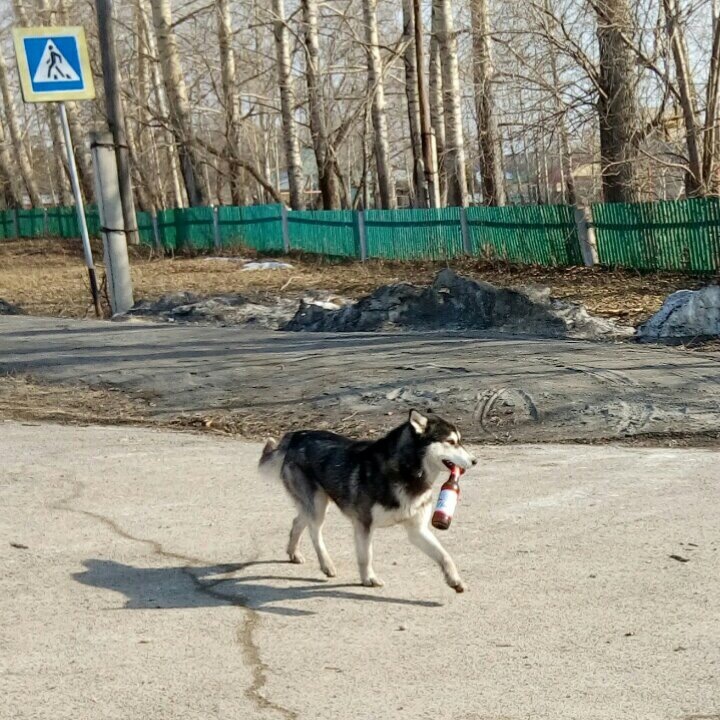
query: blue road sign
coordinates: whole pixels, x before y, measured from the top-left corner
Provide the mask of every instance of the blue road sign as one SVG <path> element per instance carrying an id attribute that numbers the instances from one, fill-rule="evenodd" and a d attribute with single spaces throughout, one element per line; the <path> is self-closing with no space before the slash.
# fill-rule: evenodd
<path id="1" fill-rule="evenodd" d="M 43 28 L 19 28 L 14 30 L 15 45 L 24 99 L 28 102 L 53 102 L 69 100 L 94 98 L 94 90 L 83 29 L 78 27 L 45 27 Z"/>

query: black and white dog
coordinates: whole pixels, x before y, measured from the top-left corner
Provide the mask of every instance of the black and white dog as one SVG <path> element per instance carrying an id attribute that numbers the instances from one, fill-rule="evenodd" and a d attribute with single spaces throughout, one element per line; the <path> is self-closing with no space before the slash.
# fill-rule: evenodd
<path id="1" fill-rule="evenodd" d="M 462 446 L 460 433 L 455 426 L 437 416 L 412 410 L 407 421 L 377 441 L 356 441 L 331 432 L 307 430 L 287 433 L 279 443 L 271 438 L 267 442 L 259 462 L 261 470 L 281 479 L 299 511 L 291 527 L 287 551 L 292 563 L 305 562 L 297 548 L 303 531 L 308 528 L 322 571 L 329 577 L 335 577 L 336 570 L 323 541 L 322 528 L 329 502 L 333 501 L 354 524 L 356 552 L 362 584 L 366 586 L 383 586 L 373 569 L 372 536 L 375 528 L 401 524 L 405 526 L 410 541 L 437 563 L 443 571 L 447 584 L 458 592 L 463 592 L 464 586 L 452 559 L 429 528 L 433 483 L 455 465 L 466 470 L 478 461 Z"/>

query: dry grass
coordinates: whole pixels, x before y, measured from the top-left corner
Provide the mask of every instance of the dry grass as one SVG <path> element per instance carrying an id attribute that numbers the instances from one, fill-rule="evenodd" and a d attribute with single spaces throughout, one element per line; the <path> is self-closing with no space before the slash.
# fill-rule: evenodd
<path id="1" fill-rule="evenodd" d="M 117 390 L 92 388 L 85 385 L 45 383 L 20 376 L 6 375 L 0 377 L 0 420 L 40 421 L 66 423 L 86 423 L 116 425 L 121 424 L 143 424 L 152 422 L 148 416 L 146 403 L 140 399 L 131 398 Z"/>
<path id="2" fill-rule="evenodd" d="M 152 258 L 146 249 L 132 252 L 132 268 L 136 298 L 156 298 L 163 294 L 184 290 L 204 294 L 229 293 L 298 295 L 305 289 L 321 289 L 353 297 L 366 293 L 380 285 L 396 282 L 428 283 L 439 269 L 448 265 L 466 275 L 501 285 L 549 285 L 554 296 L 584 303 L 591 312 L 635 324 L 656 311 L 669 293 L 682 288 L 696 288 L 708 282 L 707 278 L 672 273 L 642 274 L 636 272 L 578 268 L 563 269 L 517 266 L 468 258 L 450 262 L 392 262 L 384 261 L 336 263 L 317 258 L 292 257 L 293 270 L 242 272 L 238 264 L 201 257 Z M 27 240 L 0 242 L 0 298 L 18 305 L 31 314 L 83 317 L 91 313 L 88 284 L 79 241 Z M 96 257 L 101 257 L 100 248 L 96 247 Z"/>

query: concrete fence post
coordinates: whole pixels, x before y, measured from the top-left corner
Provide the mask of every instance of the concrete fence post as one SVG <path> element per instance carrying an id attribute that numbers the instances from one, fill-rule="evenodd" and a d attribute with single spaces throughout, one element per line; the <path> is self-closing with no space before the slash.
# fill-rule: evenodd
<path id="1" fill-rule="evenodd" d="M 358 240 L 361 262 L 367 261 L 368 257 L 367 237 L 366 230 L 366 210 L 361 210 L 357 212 L 357 224 Z"/>
<path id="2" fill-rule="evenodd" d="M 581 253 L 585 266 L 590 267 L 597 265 L 599 261 L 594 228 L 592 224 L 592 219 L 591 208 L 588 206 L 575 208 L 575 220 L 580 248 Z"/>
<path id="3" fill-rule="evenodd" d="M 468 256 L 472 254 L 472 249 L 470 239 L 467 217 L 467 209 L 464 207 L 460 207 L 460 219 L 463 250 L 464 254 Z"/>
<path id="4" fill-rule="evenodd" d="M 46 207 L 43 207 L 43 236 L 47 238 L 49 235 L 49 230 L 48 211 Z"/>
<path id="5" fill-rule="evenodd" d="M 290 241 L 288 210 L 287 206 L 283 203 L 281 206 L 281 223 L 283 246 L 283 250 L 285 254 L 289 253 L 291 248 Z"/>
<path id="6" fill-rule="evenodd" d="M 134 300 L 127 245 L 127 236 L 121 196 L 115 147 L 112 134 L 105 132 L 91 133 L 91 148 L 95 172 L 95 180 L 97 200 L 104 251 L 107 289 L 113 315 L 126 312 L 133 306 Z"/>
<path id="7" fill-rule="evenodd" d="M 160 235 L 157 214 L 156 210 L 153 209 L 151 213 L 151 220 L 153 235 L 153 241 L 155 249 L 158 253 L 162 253 L 164 250 Z"/>
<path id="8" fill-rule="evenodd" d="M 211 205 L 212 211 L 213 233 L 214 250 L 217 252 L 221 252 L 222 244 L 220 235 L 219 222 L 219 210 L 218 206 Z"/>

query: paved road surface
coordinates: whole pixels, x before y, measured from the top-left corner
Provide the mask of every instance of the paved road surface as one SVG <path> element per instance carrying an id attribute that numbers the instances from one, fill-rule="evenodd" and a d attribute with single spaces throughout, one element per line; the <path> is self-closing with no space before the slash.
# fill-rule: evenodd
<path id="1" fill-rule="evenodd" d="M 220 412 L 278 418 L 283 428 L 299 414 L 311 419 L 323 418 L 333 427 L 349 416 L 355 425 L 383 427 L 414 406 L 431 407 L 461 423 L 465 435 L 479 441 L 496 440 L 546 441 L 614 438 L 647 433 L 696 433 L 720 431 L 720 354 L 702 354 L 655 347 L 513 337 L 470 337 L 429 334 L 336 334 L 286 333 L 238 328 L 117 323 L 0 316 L 0 373 L 11 371 L 60 382 L 77 381 L 109 385 L 153 400 L 152 414 L 167 418 L 189 413 Z"/>
<path id="2" fill-rule="evenodd" d="M 3 590 L 0 594 L 0 718 L 11 720 L 129 720 L 237 718 L 315 720 L 397 718 L 438 720 L 601 719 L 682 720 L 720 718 L 720 565 L 718 452 L 702 450 L 658 450 L 576 446 L 479 447 L 482 465 L 463 481 L 463 499 L 453 527 L 443 535 L 470 589 L 459 597 L 443 585 L 439 572 L 394 529 L 378 532 L 376 566 L 387 586 L 374 592 L 357 586 L 349 528 L 337 512 L 330 512 L 326 539 L 340 574 L 327 582 L 313 561 L 301 567 L 283 563 L 283 549 L 292 512 L 279 486 L 260 481 L 254 468 L 259 446 L 229 439 L 128 428 L 69 427 L 0 423 L 0 535 Z"/>

